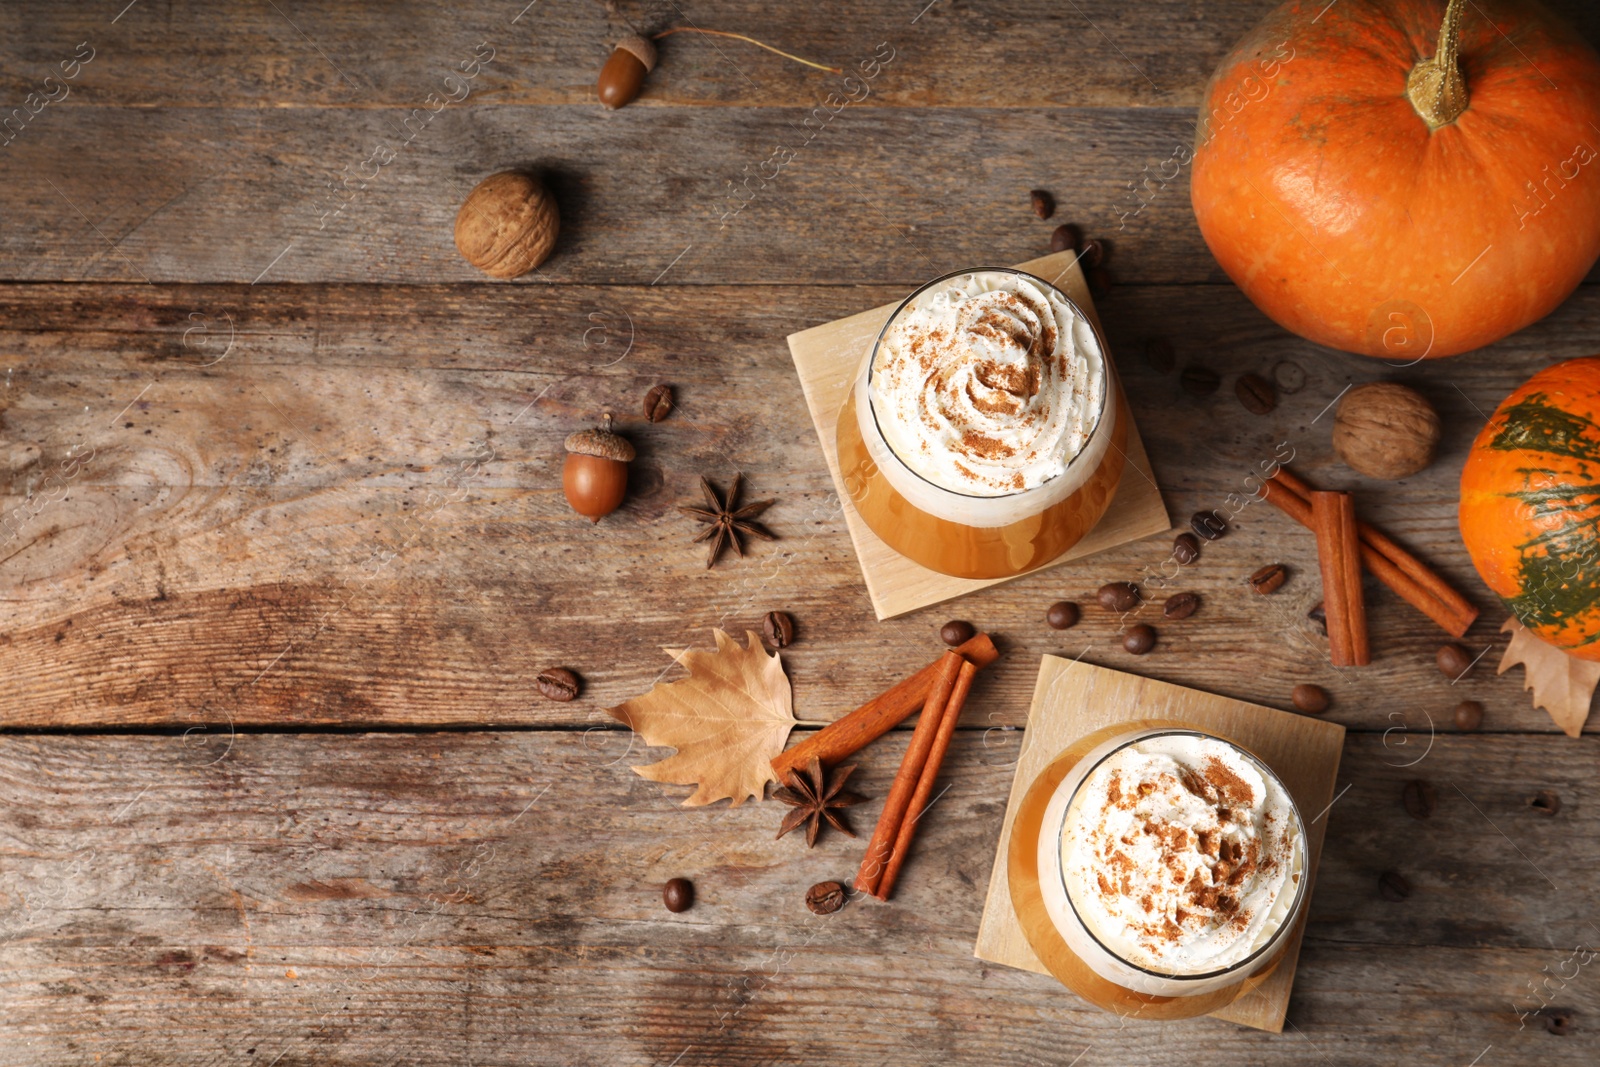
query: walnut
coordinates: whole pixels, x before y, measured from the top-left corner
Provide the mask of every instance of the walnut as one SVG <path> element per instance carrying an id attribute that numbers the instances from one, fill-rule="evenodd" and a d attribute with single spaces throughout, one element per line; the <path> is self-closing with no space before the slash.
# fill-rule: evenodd
<path id="1" fill-rule="evenodd" d="M 1424 397 L 1412 389 L 1395 383 L 1380 382 L 1361 385 L 1350 389 L 1339 403 L 1333 435 L 1333 449 L 1349 467 L 1364 475 L 1385 480 L 1400 479 L 1419 472 L 1431 464 L 1435 458 L 1441 430 L 1438 414 Z"/>
<path id="2" fill-rule="evenodd" d="M 466 260 L 493 277 L 508 279 L 522 275 L 542 263 L 551 252 L 559 232 L 559 216 L 555 200 L 535 176 L 509 170 L 489 176 L 468 195 L 456 217 L 454 235 L 457 247 Z"/>

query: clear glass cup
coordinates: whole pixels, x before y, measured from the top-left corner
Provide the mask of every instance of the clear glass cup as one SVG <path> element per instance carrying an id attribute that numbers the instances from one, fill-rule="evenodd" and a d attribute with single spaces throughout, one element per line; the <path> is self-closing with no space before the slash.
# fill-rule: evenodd
<path id="1" fill-rule="evenodd" d="M 909 295 L 884 324 L 841 410 L 836 432 L 843 483 L 858 513 L 875 534 L 897 552 L 932 570 L 959 577 L 981 579 L 1014 577 L 1047 564 L 1072 547 L 1102 519 L 1123 474 L 1130 417 L 1101 330 L 1059 287 L 1014 268 L 977 267 L 953 272 L 930 281 Z M 950 491 L 923 478 L 897 456 L 886 440 L 872 406 L 871 383 L 879 349 L 897 320 L 930 289 L 966 274 L 992 273 L 1019 275 L 1058 297 L 1087 323 L 1106 367 L 1101 409 L 1081 451 L 1060 474 L 1038 486 L 1002 496 L 975 496 Z"/>
<path id="2" fill-rule="evenodd" d="M 1045 911 L 1073 955 L 1098 976 L 1127 995 L 1117 1010 L 1137 1011 L 1150 997 L 1173 998 L 1196 997 L 1223 991 L 1270 972 L 1292 940 L 1310 895 L 1305 825 L 1291 794 L 1271 768 L 1247 749 L 1229 739 L 1207 731 L 1177 726 L 1144 726 L 1113 732 L 1076 762 L 1057 786 L 1043 815 L 1037 847 L 1038 880 Z M 1287 804 L 1293 841 L 1289 865 L 1294 884 L 1281 887 L 1280 894 L 1291 894 L 1276 927 L 1244 958 L 1228 966 L 1195 973 L 1161 971 L 1130 960 L 1098 938 L 1072 898 L 1062 859 L 1062 842 L 1081 787 L 1094 770 L 1121 749 L 1146 739 L 1166 735 L 1186 735 L 1214 740 L 1231 749 L 1277 787 Z"/>

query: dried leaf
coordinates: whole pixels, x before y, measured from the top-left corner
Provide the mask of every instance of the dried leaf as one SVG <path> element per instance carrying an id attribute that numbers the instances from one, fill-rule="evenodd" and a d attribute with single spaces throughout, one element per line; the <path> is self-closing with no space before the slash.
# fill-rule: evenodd
<path id="1" fill-rule="evenodd" d="M 727 798 L 737 807 L 750 795 L 761 799 L 766 783 L 777 778 L 769 762 L 782 751 L 793 724 L 791 688 L 777 655 L 766 653 L 757 634 L 747 631 L 748 647 L 742 648 L 723 630 L 715 628 L 716 652 L 666 649 L 690 673 L 688 678 L 656 685 L 646 694 L 609 709 L 609 713 L 635 730 L 649 746 L 673 746 L 677 753 L 656 763 L 631 768 L 652 781 L 697 785 L 696 791 L 684 801 L 684 806 L 700 806 Z"/>
<path id="2" fill-rule="evenodd" d="M 1533 705 L 1545 708 L 1559 727 L 1570 736 L 1578 737 L 1588 716 L 1593 693 L 1600 680 L 1600 662 L 1579 659 L 1539 639 L 1513 617 L 1501 627 L 1501 632 L 1512 632 L 1512 637 L 1496 674 L 1501 674 L 1514 665 L 1522 665 L 1525 670 L 1524 688 L 1533 690 Z"/>

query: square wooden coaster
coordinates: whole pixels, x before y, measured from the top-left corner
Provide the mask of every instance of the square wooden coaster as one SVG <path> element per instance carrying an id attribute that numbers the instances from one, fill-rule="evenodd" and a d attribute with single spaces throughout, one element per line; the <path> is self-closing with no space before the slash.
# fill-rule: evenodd
<path id="1" fill-rule="evenodd" d="M 878 538 L 861 519 L 842 482 L 835 435 L 838 413 L 882 327 L 898 304 L 889 304 L 788 336 L 789 346 L 861 567 L 877 618 L 883 620 L 1013 579 L 965 579 L 939 574 L 900 555 Z M 1116 493 L 1100 523 L 1067 553 L 1035 570 L 1042 570 L 1172 528 L 1136 424 L 1129 426 L 1127 462 Z M 1019 268 L 1057 285 L 1100 325 L 1081 270 L 1073 253 L 1063 252 L 1020 264 Z"/>
<path id="2" fill-rule="evenodd" d="M 1313 892 L 1345 731 L 1342 725 L 1235 700 L 1076 661 L 1044 655 L 1027 722 L 974 953 L 981 960 L 1048 974 L 1030 947 L 1014 911 L 1008 881 L 1008 849 L 1015 813 L 1029 787 L 1053 758 L 1079 738 L 1110 725 L 1137 719 L 1175 719 L 1232 737 L 1256 753 L 1279 775 L 1307 820 L 1308 868 Z M 1282 1032 L 1304 928 L 1303 918 L 1277 968 L 1259 987 L 1212 1016 L 1270 1032 Z"/>

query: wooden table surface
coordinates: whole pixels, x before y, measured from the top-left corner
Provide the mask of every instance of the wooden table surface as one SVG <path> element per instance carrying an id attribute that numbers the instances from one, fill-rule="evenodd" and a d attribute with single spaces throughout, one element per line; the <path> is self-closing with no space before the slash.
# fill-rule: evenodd
<path id="1" fill-rule="evenodd" d="M 1499 400 L 1537 367 L 1594 351 L 1600 284 L 1588 283 L 1549 319 L 1481 353 L 1403 370 L 1303 343 L 1268 322 L 1220 273 L 1195 228 L 1184 174 L 1139 185 L 1189 140 L 1204 79 L 1271 0 L 745 3 L 256 3 L 20 1 L 0 32 L 0 95 L 8 111 L 76 61 L 69 94 L 14 124 L 0 152 L 0 491 L 5 492 L 0 577 L 0 1062 L 7 1064 L 1594 1064 L 1600 1057 L 1595 905 L 1597 738 L 1565 738 L 1498 663 L 1504 614 L 1475 576 L 1456 535 L 1456 481 L 1468 443 Z M 1064 634 L 1044 627 L 1044 607 L 1160 566 L 1169 540 L 1159 536 L 888 623 L 875 623 L 783 338 L 790 332 L 888 301 L 949 268 L 1038 256 L 1052 228 L 1029 213 L 1029 189 L 1053 190 L 1063 219 L 1111 241 L 1114 288 L 1099 306 L 1170 513 L 1222 506 L 1284 441 L 1311 481 L 1357 489 L 1363 513 L 1438 566 L 1485 611 L 1464 642 L 1484 659 L 1455 685 L 1433 667 L 1439 632 L 1373 585 L 1374 664 L 1336 672 L 1303 615 L 1320 597 L 1310 535 L 1256 503 L 1185 577 L 1206 607 L 1135 661 L 1098 611 Z M 1301 680 L 1325 685 L 1349 734 L 1286 1033 L 1266 1034 L 1215 1021 L 1121 1024 L 1038 976 L 979 963 L 971 951 L 1039 655 L 1062 654 L 1281 708 Z M 962 616 L 996 633 L 1008 655 L 982 678 L 947 767 L 949 783 L 888 906 L 861 900 L 822 920 L 802 906 L 807 885 L 853 873 L 863 842 L 774 840 L 776 804 L 693 810 L 628 768 L 652 758 L 603 712 L 666 674 L 665 644 L 709 644 L 710 626 L 742 630 L 776 607 L 796 616 L 799 640 L 785 655 L 801 719 L 833 719 L 933 657 L 938 624 Z M 560 245 L 536 275 L 497 284 L 462 262 L 451 242 L 454 211 L 477 180 L 511 166 L 542 171 L 563 206 Z M 1391 377 L 1422 388 L 1446 419 L 1439 462 L 1404 483 L 1367 482 L 1331 456 L 1327 406 L 1347 384 Z M 595 72 L 629 23 L 736 30 L 844 67 L 880 59 L 866 98 L 834 113 L 821 103 L 843 82 L 733 41 L 675 35 L 638 103 L 610 114 L 593 102 Z M 609 410 L 640 448 L 628 504 L 596 527 L 573 517 L 558 489 L 563 437 Z M 679 504 L 742 470 L 782 539 L 708 572 Z M 1303 368 L 1307 384 L 1262 418 L 1238 405 L 1231 380 L 1284 362 Z M 1224 376 L 1223 390 L 1196 400 L 1139 358 L 1151 335 Z M 860 790 L 881 799 L 906 741 L 902 730 L 863 753 Z M 542 701 L 531 679 L 554 664 L 584 675 L 580 700 Z M 1437 787 L 1439 811 L 1424 823 L 1404 813 L 1401 786 L 1420 775 Z M 1256 598 L 1241 579 L 1272 560 L 1294 570 L 1280 594 Z M 675 385 L 681 407 L 655 426 L 637 414 L 647 388 Z M 660 886 L 680 874 L 699 887 L 692 911 L 667 914 Z M 1586 37 L 1600 43 L 1600 11 L 1584 0 L 1557 2 Z M 1450 710 L 1466 697 L 1487 707 L 1482 733 L 1455 733 Z M 1394 869 L 1415 888 L 1403 904 L 1379 897 L 1378 874 Z M 1553 819 L 1524 804 L 1538 788 L 1561 795 Z M 1571 1013 L 1570 1033 L 1548 1033 L 1540 1006 Z M 470 83 L 446 77 L 487 54 Z"/>

